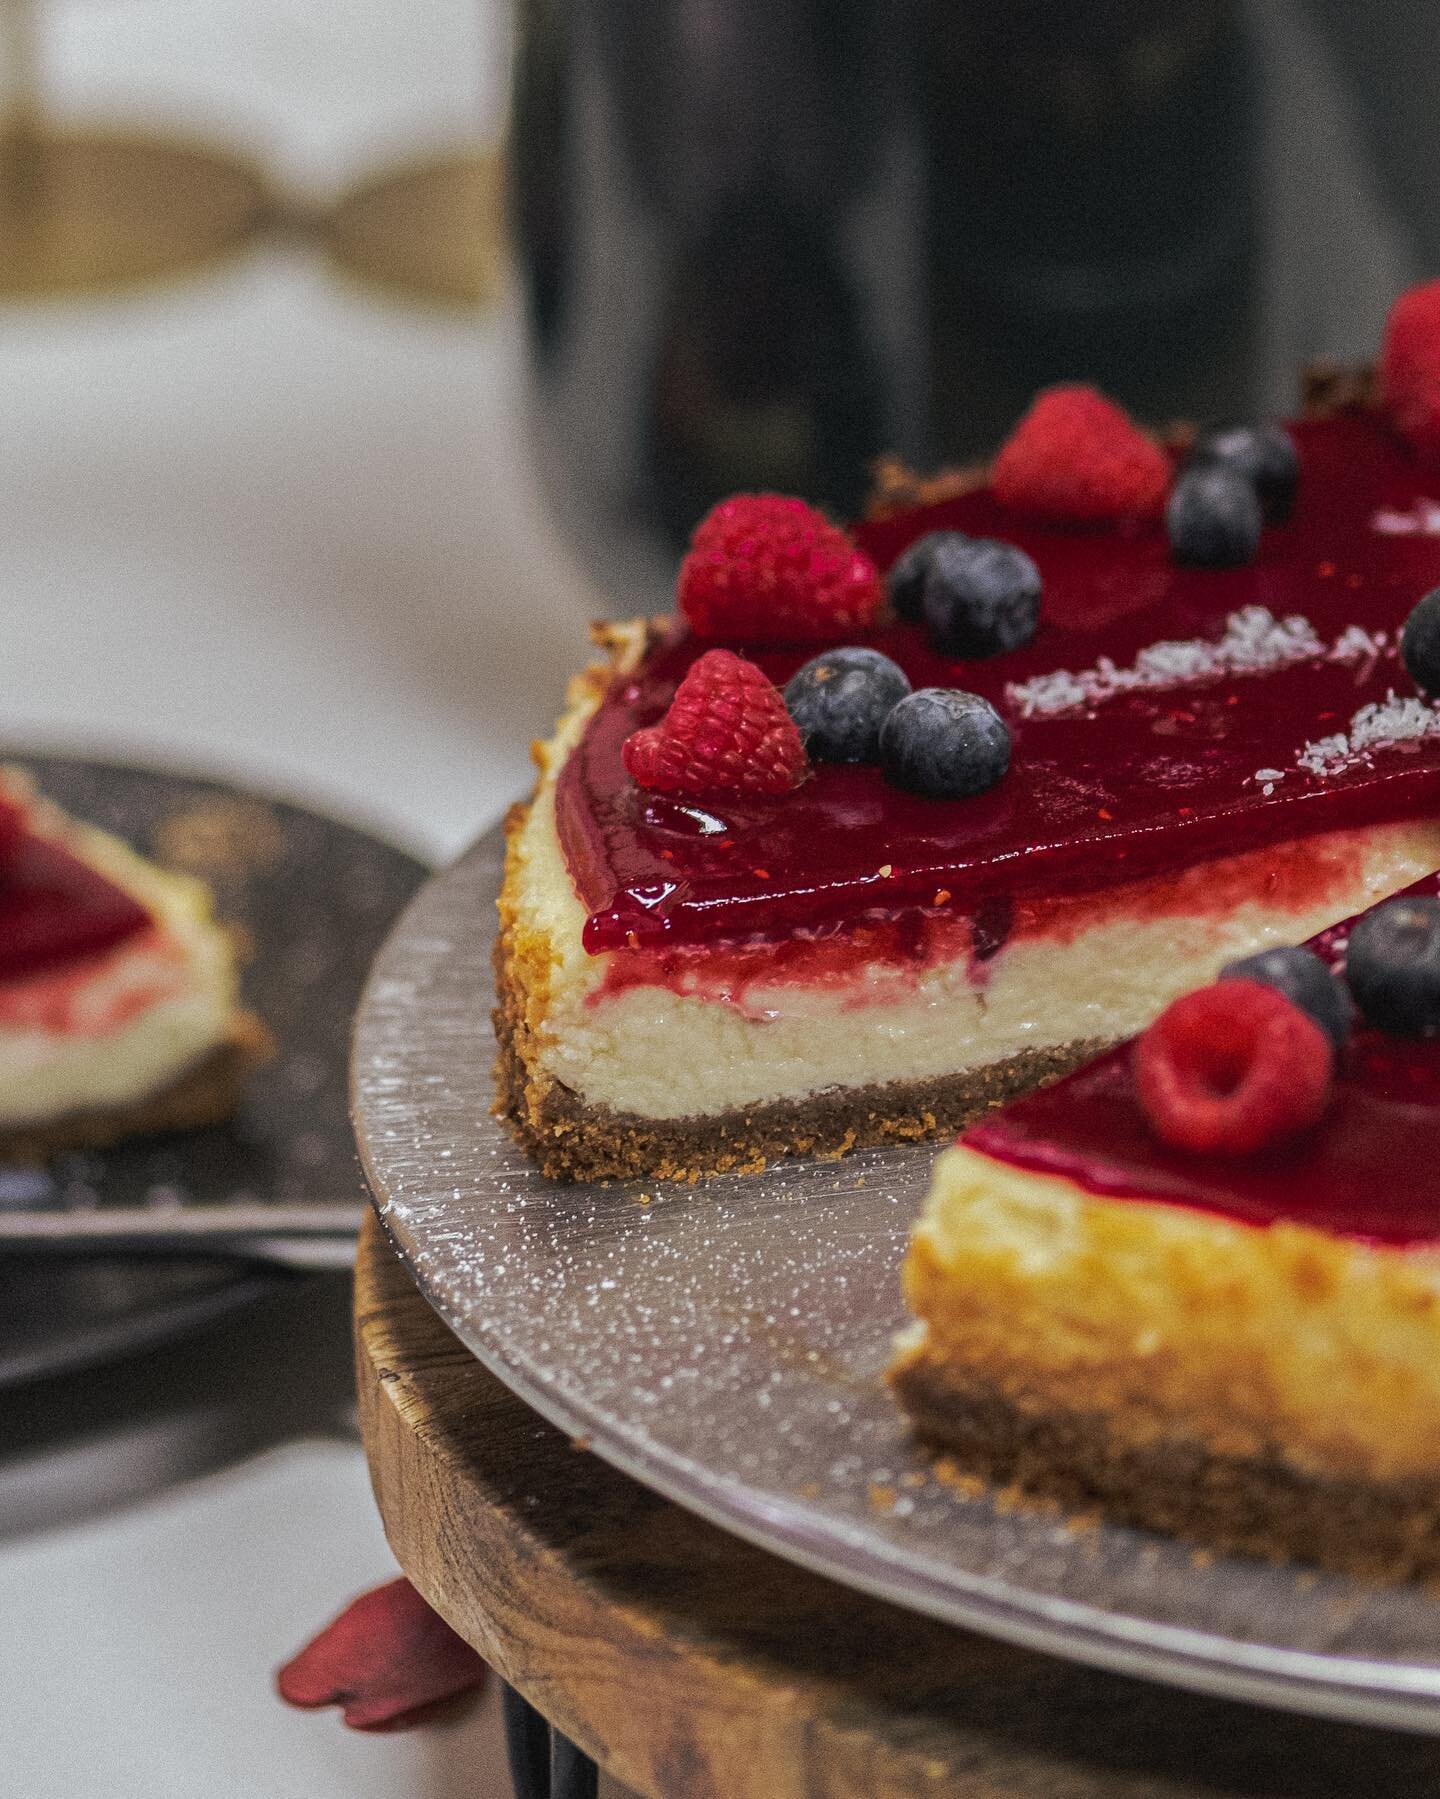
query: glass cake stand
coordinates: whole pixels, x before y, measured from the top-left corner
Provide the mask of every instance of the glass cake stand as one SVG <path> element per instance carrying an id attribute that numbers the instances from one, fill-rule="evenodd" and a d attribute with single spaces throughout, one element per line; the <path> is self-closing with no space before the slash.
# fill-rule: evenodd
<path id="1" fill-rule="evenodd" d="M 948 1480 L 914 1443 L 881 1378 L 903 1316 L 896 1271 L 934 1156 L 926 1145 L 862 1152 L 838 1162 L 780 1162 L 763 1174 L 681 1183 L 556 1184 L 544 1178 L 491 1114 L 490 954 L 504 846 L 498 829 L 420 892 L 378 958 L 358 1016 L 353 1065 L 354 1113 L 361 1153 L 388 1236 L 433 1308 L 480 1361 L 540 1413 L 622 1471 L 727 1530 L 838 1582 L 951 1623 L 1114 1671 L 1300 1711 L 1440 1733 L 1440 1599 L 1416 1587 L 1379 1589 L 1342 1577 L 1194 1551 L 1192 1545 L 1107 1523 L 1078 1528 L 1056 1514 Z"/>

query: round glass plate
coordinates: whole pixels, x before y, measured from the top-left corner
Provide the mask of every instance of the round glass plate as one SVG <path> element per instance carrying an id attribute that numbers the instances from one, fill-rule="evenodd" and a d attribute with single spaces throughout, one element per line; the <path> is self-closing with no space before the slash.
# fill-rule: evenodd
<path id="1" fill-rule="evenodd" d="M 240 1204 L 255 1213 L 333 1204 L 337 1229 L 350 1229 L 364 1199 L 347 1113 L 346 1072 L 350 1024 L 368 967 L 394 918 L 425 876 L 419 861 L 361 831 L 306 810 L 225 784 L 149 769 L 58 757 L 15 754 L 3 760 L 29 771 L 42 790 L 75 815 L 113 830 L 147 854 L 201 876 L 214 888 L 219 915 L 240 930 L 245 954 L 244 995 L 277 1037 L 277 1057 L 252 1078 L 235 1119 L 225 1125 L 56 1158 L 45 1170 L 0 1168 L 0 1217 L 7 1240 L 0 1254 L 0 1387 L 129 1354 L 194 1327 L 292 1277 L 197 1248 L 185 1256 L 68 1251 L 51 1236 L 33 1249 L 22 1239 L 27 1221 L 86 1237 L 137 1211 L 163 1217 Z"/>
<path id="2" fill-rule="evenodd" d="M 497 830 L 420 893 L 377 960 L 357 1021 L 352 1081 L 357 1134 L 377 1204 L 392 1240 L 437 1312 L 482 1361 L 540 1412 L 635 1478 L 759 1545 L 853 1587 L 969 1628 L 1126 1673 L 1314 1713 L 1440 1732 L 1440 1599 L 1414 1588 L 1382 1589 L 1297 1568 L 1206 1554 L 1167 1538 L 1023 1505 L 1010 1493 L 944 1479 L 914 1443 L 881 1378 L 903 1320 L 896 1271 L 926 1184 L 934 1149 L 910 1146 L 687 1184 L 560 1185 L 544 1178 L 491 1115 L 490 953 L 504 845 Z"/>

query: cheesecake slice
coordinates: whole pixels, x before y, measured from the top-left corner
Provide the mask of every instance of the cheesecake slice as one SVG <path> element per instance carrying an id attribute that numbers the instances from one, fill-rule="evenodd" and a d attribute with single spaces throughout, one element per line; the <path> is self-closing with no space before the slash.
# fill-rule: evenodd
<path id="1" fill-rule="evenodd" d="M 1243 1156 L 1170 1148 L 1149 1119 L 1129 1048 L 1121 1049 L 973 1125 L 941 1156 L 903 1267 L 904 1294 L 917 1322 L 904 1334 L 889 1378 L 920 1432 L 974 1470 L 1077 1505 L 1229 1547 L 1387 1578 L 1440 1575 L 1440 1038 L 1392 1035 L 1361 1023 L 1340 1055 L 1333 1091 L 1318 1123 L 1298 1137 Z M 1310 947 L 1340 971 L 1354 919 L 1323 933 Z M 1434 898 L 1440 881 L 1431 875 L 1409 893 Z"/>
<path id="2" fill-rule="evenodd" d="M 209 891 L 195 879 L 157 867 L 112 835 L 71 817 L 37 793 L 22 773 L 0 769 L 0 1162 L 34 1162 L 65 1150 L 109 1145 L 123 1138 L 214 1123 L 233 1110 L 245 1079 L 272 1051 L 266 1027 L 239 1004 L 235 941 L 214 916 Z"/>
<path id="3" fill-rule="evenodd" d="M 899 788 L 875 765 L 816 761 L 803 783 L 782 794 L 693 796 L 645 790 L 626 772 L 624 743 L 661 718 L 707 642 L 680 619 L 603 628 L 605 659 L 577 679 L 555 734 L 539 747 L 535 797 L 512 815 L 497 955 L 500 1108 L 550 1176 L 577 1179 L 760 1168 L 769 1157 L 950 1133 L 981 1111 L 1122 1039 L 1233 957 L 1304 938 L 1440 866 L 1440 710 L 1417 693 L 1398 656 L 1398 633 L 1420 596 L 1440 582 L 1439 486 L 1374 413 L 1351 408 L 1293 424 L 1300 492 L 1289 521 L 1268 526 L 1247 566 L 1181 566 L 1158 520 L 1121 530 L 1071 527 L 1026 519 L 971 474 L 951 497 L 895 510 L 859 528 L 857 542 L 883 572 L 920 537 L 940 529 L 1001 540 L 1028 553 L 1044 582 L 1039 627 L 1025 645 L 975 661 L 940 652 L 920 624 L 891 619 L 856 638 L 895 660 L 914 686 L 961 687 L 993 704 L 1012 740 L 1008 774 L 976 797 L 939 800 Z M 782 687 L 817 646 L 739 642 L 734 645 Z"/>

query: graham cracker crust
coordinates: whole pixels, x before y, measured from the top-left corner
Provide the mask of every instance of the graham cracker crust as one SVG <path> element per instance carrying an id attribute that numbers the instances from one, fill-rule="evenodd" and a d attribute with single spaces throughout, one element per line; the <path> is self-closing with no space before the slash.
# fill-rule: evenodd
<path id="1" fill-rule="evenodd" d="M 1220 1549 L 1270 1560 L 1297 1560 L 1372 1581 L 1435 1580 L 1440 1576 L 1440 1482 L 1431 1480 L 1379 1481 L 1306 1475 L 1281 1459 L 1228 1457 L 1182 1436 L 1139 1443 L 1126 1442 L 1105 1414 L 1032 1409 L 977 1374 L 936 1363 L 920 1349 L 892 1368 L 887 1379 L 924 1440 L 951 1453 L 964 1470 L 1084 1514 L 1098 1510 L 1118 1520 Z"/>
<path id="2" fill-rule="evenodd" d="M 236 1012 L 226 1039 L 164 1089 L 130 1105 L 77 1112 L 44 1124 L 0 1130 L 0 1164 L 35 1164 L 67 1151 L 108 1148 L 121 1140 L 173 1131 L 193 1129 L 220 1122 L 234 1110 L 248 1076 L 274 1055 L 274 1040 L 266 1024 L 252 1012 Z"/>
<path id="3" fill-rule="evenodd" d="M 498 1002 L 493 1016 L 497 1040 L 495 1113 L 506 1121 L 548 1178 L 574 1182 L 629 1178 L 692 1179 L 706 1173 L 759 1172 L 774 1158 L 791 1155 L 837 1156 L 852 1149 L 890 1142 L 927 1140 L 953 1135 L 963 1124 L 1020 1092 L 1062 1075 L 1107 1047 L 1092 1040 L 1036 1051 L 951 1076 L 844 1089 L 701 1116 L 655 1120 L 589 1103 L 527 1060 L 524 994 L 510 949 L 509 931 L 502 928 L 494 953 Z"/>

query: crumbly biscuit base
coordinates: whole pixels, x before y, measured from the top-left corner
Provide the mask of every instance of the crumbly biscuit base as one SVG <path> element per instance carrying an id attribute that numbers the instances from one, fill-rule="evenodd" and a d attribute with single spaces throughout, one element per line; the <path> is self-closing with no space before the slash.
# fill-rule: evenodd
<path id="1" fill-rule="evenodd" d="M 1123 1430 L 1110 1415 L 1029 1406 L 999 1382 L 932 1357 L 922 1347 L 900 1358 L 888 1378 L 923 1441 L 950 1453 L 960 1469 L 1089 1515 L 1100 1511 L 1113 1518 L 1216 1548 L 1272 1560 L 1298 1560 L 1375 1581 L 1440 1578 L 1440 1481 L 1416 1477 L 1389 1481 L 1302 1472 L 1277 1457 L 1228 1455 L 1184 1435 L 1148 1440 Z"/>
<path id="2" fill-rule="evenodd" d="M 535 1017 L 543 1015 L 543 963 L 502 903 L 502 928 L 495 947 L 496 1113 L 507 1121 L 548 1178 L 570 1181 L 634 1178 L 687 1179 L 710 1173 L 761 1171 L 774 1158 L 791 1155 L 831 1156 L 874 1144 L 944 1138 L 983 1112 L 1086 1061 L 1107 1046 L 1094 1040 L 1037 1050 L 993 1064 L 934 1079 L 870 1085 L 684 1118 L 650 1118 L 591 1103 L 547 1074 L 538 1062 Z M 525 809 L 517 807 L 508 825 L 517 831 Z"/>

